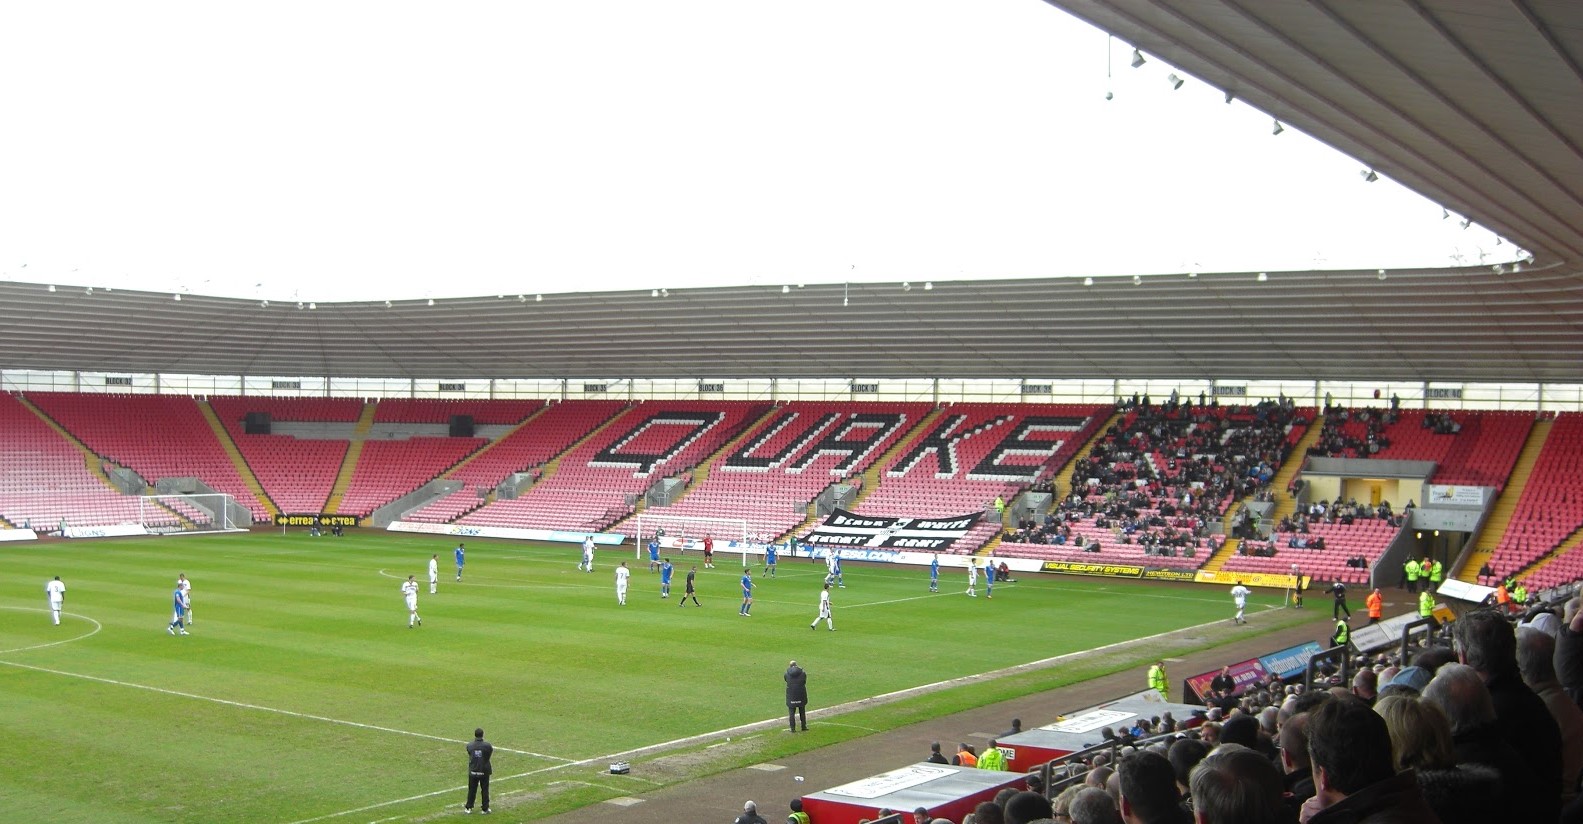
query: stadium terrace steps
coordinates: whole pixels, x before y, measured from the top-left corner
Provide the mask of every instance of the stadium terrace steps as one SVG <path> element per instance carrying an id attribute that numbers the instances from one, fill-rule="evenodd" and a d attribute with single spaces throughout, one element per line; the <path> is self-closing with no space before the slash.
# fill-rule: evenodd
<path id="1" fill-rule="evenodd" d="M 353 436 L 338 472 L 325 507 L 326 512 L 339 513 L 346 491 L 352 482 L 355 470 L 360 460 L 367 437 L 372 427 L 377 410 L 377 404 L 365 403 L 353 432 Z"/>
<path id="2" fill-rule="evenodd" d="M 1228 537 L 1201 568 L 1209 572 L 1218 572 L 1224 568 L 1226 562 L 1238 554 L 1241 542 L 1239 538 Z"/>
<path id="3" fill-rule="evenodd" d="M 1097 444 L 1103 441 L 1109 431 L 1120 423 L 1124 413 L 1118 410 L 1096 428 L 1092 434 L 1082 443 L 1064 463 L 1058 472 L 1052 479 L 1052 487 L 1055 491 L 1055 497 L 1058 501 L 1071 492 L 1072 477 L 1078 462 L 1076 458 L 1081 455 L 1091 454 Z"/>
<path id="4" fill-rule="evenodd" d="M 504 434 L 493 443 L 483 449 L 473 452 L 461 460 L 458 464 L 447 471 L 442 477 L 448 479 L 458 479 L 463 474 L 465 469 L 496 444 L 505 442 L 512 438 L 546 414 L 552 407 L 548 404 L 532 411 L 529 415 L 513 425 L 511 429 Z"/>
<path id="5" fill-rule="evenodd" d="M 269 516 L 280 514 L 281 510 L 269 495 L 251 468 L 227 429 L 207 400 L 198 400 L 197 405 L 213 432 L 216 439 L 230 460 L 239 476 L 254 499 L 262 505 Z"/>
<path id="6" fill-rule="evenodd" d="M 676 517 L 723 517 L 744 519 L 753 535 L 774 539 L 796 530 L 807 521 L 810 504 L 833 483 L 862 473 L 932 410 L 925 403 L 823 402 L 792 401 L 771 408 L 697 469 L 686 493 L 668 505 L 647 507 L 647 512 Z"/>
<path id="7" fill-rule="evenodd" d="M 1562 545 L 1583 525 L 1583 414 L 1564 413 L 1557 416 L 1538 456 L 1530 479 L 1516 504 L 1507 528 L 1501 535 L 1490 561 L 1491 566 L 1502 576 L 1524 569 Z"/>
<path id="8" fill-rule="evenodd" d="M 722 443 L 734 437 L 750 421 L 761 417 L 768 404 L 746 401 L 646 401 L 628 407 L 546 465 L 543 475 L 517 498 L 493 502 L 461 518 L 462 524 L 602 532 L 633 513 L 633 503 L 654 483 L 693 469 L 704 456 L 716 451 Z"/>
<path id="9" fill-rule="evenodd" d="M 168 526 L 179 522 L 176 516 L 149 518 L 139 496 L 122 494 L 110 485 L 100 462 L 104 460 L 31 401 L 19 395 L 0 396 L 0 431 L 7 434 L 0 442 L 0 513 L 10 525 L 49 531 L 62 525 L 93 526 L 142 521 L 153 526 Z"/>
<path id="10" fill-rule="evenodd" d="M 1490 561 L 1506 532 L 1535 471 L 1535 467 L 1552 430 L 1554 423 L 1549 419 L 1537 420 L 1530 430 L 1504 487 L 1493 505 L 1489 516 L 1481 528 L 1473 547 L 1462 567 L 1455 576 L 1460 580 L 1476 583 L 1479 570 Z"/>

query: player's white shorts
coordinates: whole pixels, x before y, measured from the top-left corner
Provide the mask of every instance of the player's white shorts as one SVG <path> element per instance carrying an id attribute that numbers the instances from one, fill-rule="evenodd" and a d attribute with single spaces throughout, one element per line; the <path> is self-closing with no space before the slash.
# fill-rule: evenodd
<path id="1" fill-rule="evenodd" d="M 415 611 L 417 608 L 417 599 L 414 597 L 409 597 L 405 599 L 407 607 L 410 611 Z"/>
<path id="2" fill-rule="evenodd" d="M 624 584 L 616 585 L 616 591 L 618 595 L 626 595 L 628 588 L 628 586 Z"/>

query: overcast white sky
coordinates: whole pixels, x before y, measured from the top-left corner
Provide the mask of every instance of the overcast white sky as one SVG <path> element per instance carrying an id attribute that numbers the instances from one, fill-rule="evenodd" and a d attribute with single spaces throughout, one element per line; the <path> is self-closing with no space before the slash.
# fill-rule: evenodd
<path id="1" fill-rule="evenodd" d="M 435 2 L 298 0 L 269 3 L 53 0 L 0 6 L 0 279 L 325 301 L 722 285 L 1441 265 L 1513 256 L 1477 225 L 1465 232 L 1431 203 L 1386 179 L 1364 185 L 1358 164 L 1291 129 L 1272 137 L 1270 118 L 1192 79 L 1173 93 L 1162 60 L 1130 68 L 1131 45 L 1115 41 L 1107 102 L 1106 36 L 1038 0 L 748 0 Z"/>

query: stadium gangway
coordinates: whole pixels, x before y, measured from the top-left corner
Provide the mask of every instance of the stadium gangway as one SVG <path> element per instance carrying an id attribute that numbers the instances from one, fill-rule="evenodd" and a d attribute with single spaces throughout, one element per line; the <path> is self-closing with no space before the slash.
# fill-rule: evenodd
<path id="1" fill-rule="evenodd" d="M 1197 737 L 1197 728 L 1184 732 L 1173 731 L 1127 742 L 1117 739 L 1110 739 L 1094 746 L 1064 754 L 1029 769 L 1028 774 L 1038 774 L 1043 784 L 1045 797 L 1052 800 L 1068 787 L 1082 782 L 1086 776 L 1087 769 L 1056 778 L 1056 770 L 1076 762 L 1086 761 L 1099 754 L 1108 754 L 1111 765 L 1118 762 L 1121 748 L 1130 746 L 1140 750 L 1155 743 L 1174 741 L 1180 736 Z"/>

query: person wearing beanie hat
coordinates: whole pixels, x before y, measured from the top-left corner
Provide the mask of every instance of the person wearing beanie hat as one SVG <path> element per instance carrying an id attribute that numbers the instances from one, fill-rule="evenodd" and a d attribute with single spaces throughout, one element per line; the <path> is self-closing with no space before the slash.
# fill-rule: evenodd
<path id="1" fill-rule="evenodd" d="M 1411 690 L 1415 693 L 1421 693 L 1424 687 L 1428 684 L 1432 677 L 1431 673 L 1425 668 L 1417 666 L 1408 666 L 1398 671 L 1383 687 L 1390 687 L 1395 686 L 1404 687 Z"/>

